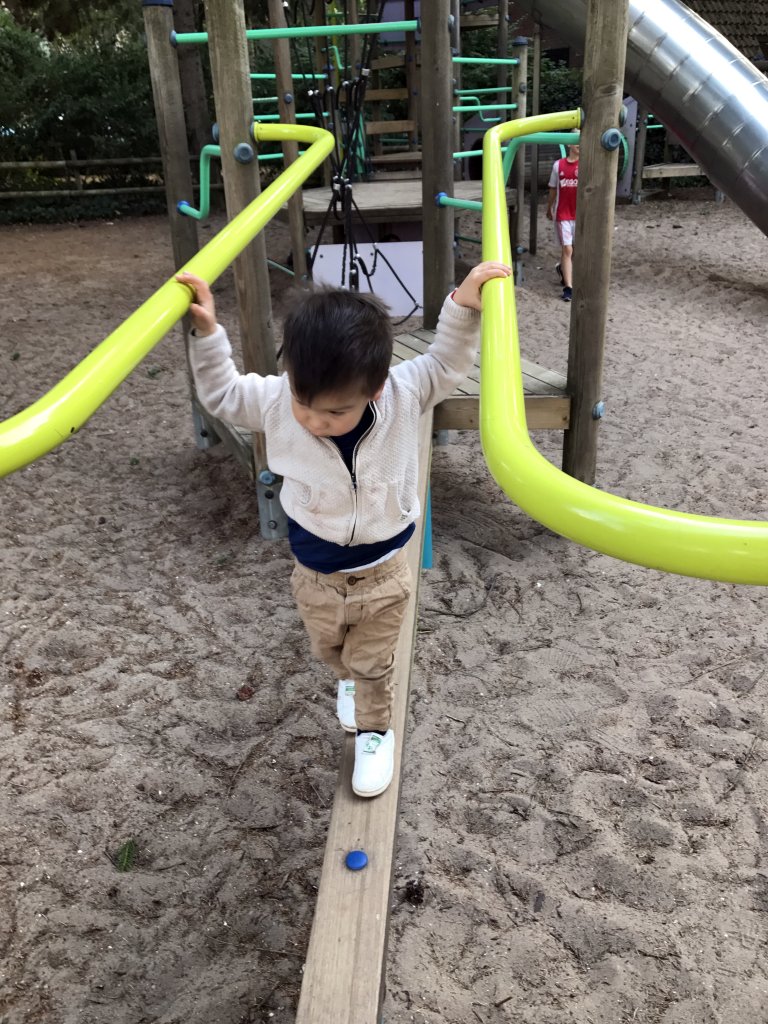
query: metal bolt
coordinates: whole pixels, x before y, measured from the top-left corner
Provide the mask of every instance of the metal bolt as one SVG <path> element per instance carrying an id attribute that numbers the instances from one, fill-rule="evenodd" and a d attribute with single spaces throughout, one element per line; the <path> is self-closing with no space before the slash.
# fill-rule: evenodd
<path id="1" fill-rule="evenodd" d="M 255 155 L 253 147 L 248 143 L 243 142 L 237 144 L 234 148 L 233 153 L 235 160 L 242 164 L 248 164 L 253 161 Z"/>
<path id="2" fill-rule="evenodd" d="M 268 527 L 271 529 L 277 529 L 277 525 L 278 527 L 277 521 L 273 520 L 269 520 L 268 523 Z"/>
<path id="3" fill-rule="evenodd" d="M 615 150 L 621 145 L 622 134 L 618 128 L 610 128 L 603 133 L 600 140 L 603 148 L 609 151 Z"/>
<path id="4" fill-rule="evenodd" d="M 269 469 L 265 469 L 260 472 L 258 478 L 260 482 L 268 486 L 269 486 L 275 483 L 276 477 Z"/>

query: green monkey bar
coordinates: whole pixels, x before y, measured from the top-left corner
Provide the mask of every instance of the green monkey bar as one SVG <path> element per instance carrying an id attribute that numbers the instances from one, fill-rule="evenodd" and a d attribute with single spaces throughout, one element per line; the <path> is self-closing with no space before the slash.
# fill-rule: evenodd
<path id="1" fill-rule="evenodd" d="M 343 24 L 332 26 L 296 26 L 283 28 L 246 30 L 247 40 L 265 40 L 283 38 L 311 38 L 325 36 L 341 36 L 416 31 L 419 27 L 419 20 L 406 20 L 404 21 L 375 23 Z M 204 44 L 208 42 L 208 32 L 179 33 L 171 32 L 171 41 L 172 45 L 185 44 Z"/>
<path id="2" fill-rule="evenodd" d="M 174 275 L 167 282 L 47 394 L 32 405 L 0 425 L 0 476 L 4 476 L 26 465 L 55 448 L 78 430 L 161 339 L 188 310 L 192 296 L 189 288 L 176 281 Z M 179 268 L 213 282 L 265 226 L 280 208 L 332 151 L 334 137 L 325 130 L 307 126 L 254 124 L 253 131 L 255 142 L 282 142 L 291 140 L 309 145 L 308 149 L 183 267 Z"/>
<path id="3" fill-rule="evenodd" d="M 489 469 L 502 490 L 530 516 L 556 532 L 590 548 L 636 564 L 683 575 L 735 583 L 768 585 L 768 523 L 694 515 L 641 504 L 591 487 L 561 472 L 537 451 L 528 434 L 525 415 L 514 291 L 512 278 L 488 280 L 483 289 L 480 420 L 482 444 Z M 579 128 L 579 111 L 514 120 L 488 130 L 484 138 L 483 206 L 483 259 L 512 263 L 507 216 L 501 146 L 504 141 L 532 132 Z"/>

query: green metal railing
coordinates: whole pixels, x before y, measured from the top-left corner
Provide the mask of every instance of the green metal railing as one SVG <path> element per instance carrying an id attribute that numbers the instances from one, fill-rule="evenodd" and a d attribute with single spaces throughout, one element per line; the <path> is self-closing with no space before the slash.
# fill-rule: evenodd
<path id="1" fill-rule="evenodd" d="M 78 430 L 161 339 L 187 311 L 192 298 L 190 289 L 176 281 L 174 276 L 167 281 L 137 310 L 46 395 L 31 406 L 0 425 L 0 476 L 4 476 L 26 465 L 55 448 Z M 252 132 L 257 143 L 293 141 L 309 144 L 309 148 L 181 269 L 213 282 L 265 226 L 288 199 L 321 164 L 334 148 L 334 137 L 325 130 L 307 126 L 255 124 Z"/>
<path id="2" fill-rule="evenodd" d="M 635 564 L 678 574 L 733 583 L 768 585 L 768 523 L 694 515 L 641 504 L 591 487 L 561 472 L 537 451 L 529 436 L 526 423 L 514 289 L 512 278 L 488 280 L 483 289 L 480 419 L 482 444 L 488 466 L 498 484 L 528 515 L 556 532 L 590 548 Z M 501 147 L 502 142 L 535 132 L 578 128 L 580 113 L 575 111 L 515 120 L 490 129 L 484 138 L 483 208 L 483 259 L 512 263 Z"/>
<path id="3" fill-rule="evenodd" d="M 283 28 L 246 30 L 246 39 L 251 40 L 266 40 L 286 38 L 311 38 L 327 36 L 342 36 L 416 31 L 419 27 L 419 20 L 406 20 L 391 22 L 310 26 L 296 26 Z M 204 44 L 208 42 L 208 32 L 181 33 L 171 32 L 171 41 L 173 45 Z"/>
<path id="4" fill-rule="evenodd" d="M 519 64 L 519 58 L 500 58 L 470 57 L 454 56 L 451 63 L 460 64 L 504 65 L 511 66 Z"/>

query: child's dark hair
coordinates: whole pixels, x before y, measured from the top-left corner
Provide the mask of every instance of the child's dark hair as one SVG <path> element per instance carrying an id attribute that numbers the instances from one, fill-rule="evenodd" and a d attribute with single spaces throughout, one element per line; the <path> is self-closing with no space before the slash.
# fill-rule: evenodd
<path id="1" fill-rule="evenodd" d="M 310 403 L 320 394 L 359 386 L 365 396 L 373 396 L 386 381 L 392 356 L 393 336 L 388 307 L 374 295 L 333 288 L 314 288 L 310 291 L 292 293 L 292 307 L 284 320 L 282 354 L 283 364 L 289 375 L 293 392 L 300 401 Z"/>

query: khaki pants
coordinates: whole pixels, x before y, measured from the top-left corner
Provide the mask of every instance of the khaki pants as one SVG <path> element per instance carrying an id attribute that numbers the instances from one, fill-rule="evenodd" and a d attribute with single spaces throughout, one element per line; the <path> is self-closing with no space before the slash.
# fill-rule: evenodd
<path id="1" fill-rule="evenodd" d="M 411 589 L 410 573 L 404 548 L 384 563 L 358 572 L 322 574 L 296 563 L 291 579 L 294 596 L 311 641 L 313 653 L 333 669 L 339 678 L 352 678 L 356 683 L 355 716 L 358 730 L 383 730 L 389 729 L 393 700 L 392 680 L 395 650 Z"/>

